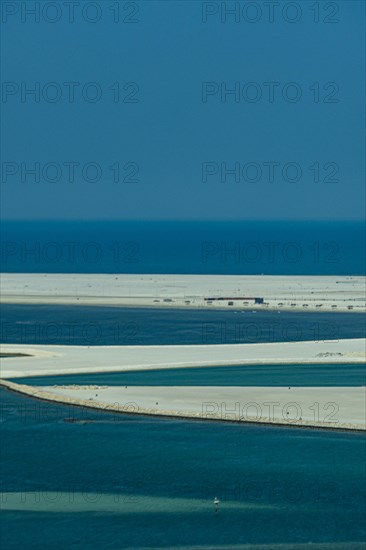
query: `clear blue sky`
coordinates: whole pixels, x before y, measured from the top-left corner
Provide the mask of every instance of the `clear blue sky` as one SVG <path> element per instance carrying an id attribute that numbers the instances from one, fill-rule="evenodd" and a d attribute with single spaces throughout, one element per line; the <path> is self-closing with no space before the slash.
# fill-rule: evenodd
<path id="1" fill-rule="evenodd" d="M 241 12 L 223 22 L 223 2 L 175 1 L 140 2 L 134 15 L 134 3 L 120 2 L 120 19 L 137 19 L 137 23 L 115 22 L 110 7 L 117 2 L 99 1 L 100 15 L 91 8 L 84 18 L 76 6 L 73 24 L 62 2 L 60 22 L 50 23 L 58 15 L 50 9 L 36 24 L 31 14 L 4 14 L 2 45 L 2 81 L 7 83 L 3 92 L 2 219 L 234 219 L 361 219 L 364 213 L 364 160 L 365 144 L 364 121 L 364 1 L 335 1 L 340 10 L 334 15 L 326 2 L 319 1 L 319 23 L 314 22 L 313 2 L 296 2 L 302 13 L 283 12 L 284 1 L 275 10 L 273 23 L 264 4 L 256 2 L 263 14 L 245 11 L 245 2 L 239 2 Z M 87 82 L 96 82 L 104 95 L 96 104 L 85 100 L 80 91 Z M 38 182 L 24 170 L 37 162 L 47 175 Z M 102 172 L 100 180 L 93 183 L 93 166 L 84 178 L 81 169 L 86 163 L 96 163 Z M 38 104 L 31 95 L 21 99 L 22 88 L 40 85 L 41 95 Z M 301 88 L 302 98 L 295 103 L 283 98 L 288 82 L 297 84 L 287 89 L 290 97 Z M 240 95 L 221 98 L 220 92 L 238 82 Z M 117 80 L 120 84 L 120 98 L 139 99 L 134 103 L 114 102 Z M 74 102 L 70 102 L 66 82 L 78 82 Z M 237 180 L 223 172 L 220 165 L 241 170 Z M 114 183 L 111 165 L 120 162 L 120 181 Z M 299 181 L 286 181 L 281 173 L 286 163 L 289 179 L 297 179 L 299 166 L 302 172 Z M 59 181 L 47 181 L 57 174 L 51 161 L 62 169 Z M 51 103 L 49 98 L 61 87 L 61 100 Z M 269 101 L 269 82 L 276 82 L 273 101 Z M 268 162 L 275 162 L 274 181 L 270 181 Z M 212 94 L 202 96 L 203 82 L 215 83 L 204 89 Z M 263 95 L 256 103 L 248 100 L 260 91 Z M 70 176 L 70 162 L 75 162 L 74 182 Z M 85 20 L 101 16 L 95 24 Z M 339 19 L 334 23 L 325 23 L 324 19 Z M 125 82 L 138 83 L 130 86 L 123 90 Z M 19 7 L 19 2 L 1 2 Z M 95 90 L 92 86 L 86 90 L 92 96 Z M 319 82 L 319 102 L 315 101 L 317 90 Z M 298 22 L 285 21 L 299 16 Z M 45 86 L 52 81 L 57 87 Z"/>

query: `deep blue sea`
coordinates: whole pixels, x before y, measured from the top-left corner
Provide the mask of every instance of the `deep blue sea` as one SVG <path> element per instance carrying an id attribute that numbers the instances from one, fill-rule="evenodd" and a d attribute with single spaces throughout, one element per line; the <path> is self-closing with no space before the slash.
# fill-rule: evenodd
<path id="1" fill-rule="evenodd" d="M 253 222 L 58 222 L 2 222 L 1 227 L 1 271 L 6 272 L 125 273 L 235 274 L 318 274 L 357 275 L 366 273 L 365 246 L 365 225 L 361 222 Z"/>

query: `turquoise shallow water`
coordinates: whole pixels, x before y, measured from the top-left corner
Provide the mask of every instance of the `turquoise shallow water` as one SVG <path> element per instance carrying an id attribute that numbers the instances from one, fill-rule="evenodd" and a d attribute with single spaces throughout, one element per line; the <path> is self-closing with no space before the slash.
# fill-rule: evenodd
<path id="1" fill-rule="evenodd" d="M 220 544 L 229 549 L 245 544 L 278 543 L 325 542 L 330 549 L 337 542 L 343 542 L 346 549 L 352 541 L 366 541 L 366 531 L 364 519 L 366 475 L 364 462 L 366 440 L 363 434 L 210 423 L 119 415 L 44 403 L 1 390 L 1 423 L 2 520 L 1 541 L 4 548 L 157 548 L 194 547 L 199 544 L 208 549 Z M 216 495 L 220 499 L 219 512 L 215 516 L 213 500 Z M 74 418 L 84 422 L 65 422 L 71 411 Z"/>
<path id="2" fill-rule="evenodd" d="M 15 382 L 39 386 L 45 386 L 57 384 L 94 384 L 116 386 L 130 385 L 137 386 L 346 386 L 366 386 L 366 369 L 364 364 L 355 364 L 329 365 L 279 365 L 231 366 L 160 370 L 132 372 L 62 375 L 58 376 L 47 376 L 28 378 L 18 378 L 13 380 Z"/>

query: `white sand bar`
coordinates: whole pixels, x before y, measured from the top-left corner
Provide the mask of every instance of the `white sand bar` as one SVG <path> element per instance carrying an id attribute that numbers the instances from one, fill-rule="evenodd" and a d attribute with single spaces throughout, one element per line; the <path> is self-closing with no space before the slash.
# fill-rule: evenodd
<path id="1" fill-rule="evenodd" d="M 70 386 L 36 387 L 17 384 L 4 380 L 2 384 L 17 391 L 43 399 L 94 408 L 133 413 L 215 420 L 229 420 L 328 428 L 365 429 L 365 387 L 302 387 L 298 388 L 262 387 L 121 387 Z M 365 363 L 366 339 L 351 339 L 337 341 L 253 344 L 174 346 L 105 346 L 99 347 L 71 346 L 34 346 L 5 344 L 1 346 L 1 354 L 26 354 L 20 357 L 2 357 L 1 362 L 1 378 L 48 375 L 178 368 L 220 365 L 342 363 Z"/>
<path id="2" fill-rule="evenodd" d="M 2 273 L 1 278 L 1 299 L 3 303 L 46 304 L 70 304 L 139 307 L 229 308 L 254 310 L 329 311 L 343 311 L 362 312 L 366 311 L 365 302 L 366 278 L 361 276 L 279 276 L 179 275 L 69 274 L 24 274 Z"/>
<path id="3" fill-rule="evenodd" d="M 366 339 L 346 339 L 336 341 L 242 344 L 211 345 L 137 346 L 63 346 L 2 344 L 0 350 L 2 354 L 30 354 L 25 357 L 2 357 L 1 362 L 1 378 L 81 373 L 129 371 L 134 370 L 159 369 L 229 365 L 278 364 L 359 363 L 366 362 Z"/>
<path id="4" fill-rule="evenodd" d="M 3 381 L 9 388 L 38 398 L 91 408 L 135 414 L 143 414 L 211 420 L 264 423 L 341 429 L 366 430 L 365 387 L 314 387 L 293 387 L 289 388 L 269 387 L 181 387 L 91 386 L 49 386 L 42 387 L 26 386 Z"/>

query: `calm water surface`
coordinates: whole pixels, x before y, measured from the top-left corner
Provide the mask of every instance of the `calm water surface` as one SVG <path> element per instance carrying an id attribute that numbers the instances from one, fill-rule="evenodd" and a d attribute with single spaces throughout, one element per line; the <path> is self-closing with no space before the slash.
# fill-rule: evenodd
<path id="1" fill-rule="evenodd" d="M 134 372 L 104 373 L 97 373 L 21 378 L 14 379 L 15 382 L 40 386 L 49 386 L 57 384 L 66 384 L 123 386 L 127 385 L 140 386 L 279 386 L 342 386 L 346 387 L 359 386 L 366 386 L 366 369 L 364 364 L 348 364 L 332 365 L 275 365 L 231 366 L 195 368 L 149 370 Z"/>
<path id="2" fill-rule="evenodd" d="M 165 548 L 201 545 L 206 549 L 221 544 L 227 549 L 239 544 L 325 542 L 330 550 L 335 542 L 347 543 L 366 540 L 365 523 L 365 463 L 366 439 L 362 434 L 209 423 L 117 415 L 44 403 L 1 390 L 2 410 L 1 438 L 2 504 L 2 548 Z M 216 495 L 220 499 L 219 512 L 215 516 L 213 500 Z M 65 422 L 71 411 L 74 420 L 80 419 L 84 422 Z"/>
<path id="3" fill-rule="evenodd" d="M 318 340 L 336 340 L 342 338 L 357 338 L 364 337 L 366 332 L 366 319 L 364 315 L 351 313 L 311 313 L 243 312 L 235 311 L 132 308 L 38 305 L 13 305 L 3 304 L 1 308 L 0 339 L 4 343 L 78 345 L 144 345 L 195 344 L 219 344 Z"/>

